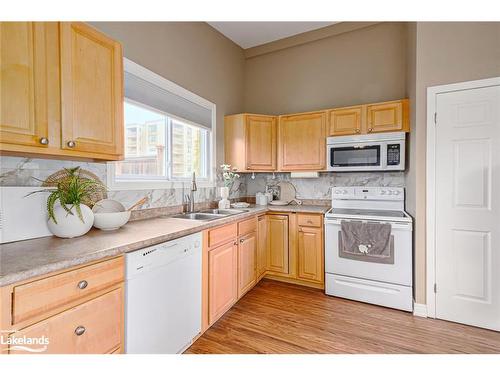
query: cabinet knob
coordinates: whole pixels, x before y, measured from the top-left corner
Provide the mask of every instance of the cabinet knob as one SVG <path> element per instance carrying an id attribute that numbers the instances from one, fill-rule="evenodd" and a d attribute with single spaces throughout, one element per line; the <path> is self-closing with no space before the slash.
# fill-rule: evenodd
<path id="1" fill-rule="evenodd" d="M 298 231 L 301 232 L 303 231 L 302 228 L 299 228 Z"/>
<path id="2" fill-rule="evenodd" d="M 372 132 L 373 129 L 372 128 L 368 128 L 368 132 Z"/>
<path id="3" fill-rule="evenodd" d="M 238 245 L 238 242 L 236 241 L 232 244 L 234 245 Z"/>
<path id="4" fill-rule="evenodd" d="M 40 144 L 44 145 L 48 145 L 49 143 L 49 139 L 45 137 L 41 137 L 39 141 L 40 143 Z"/>
<path id="5" fill-rule="evenodd" d="M 244 241 L 244 239 L 240 239 L 240 243 L 243 243 Z"/>
<path id="6" fill-rule="evenodd" d="M 83 280 L 78 283 L 78 288 L 83 290 L 84 289 L 88 286 L 88 282 L 85 280 Z"/>
<path id="7" fill-rule="evenodd" d="M 74 330 L 76 331 L 74 331 L 77 336 L 80 336 L 84 334 L 86 330 L 84 326 L 79 326 Z"/>
<path id="8" fill-rule="evenodd" d="M 356 129 L 356 133 L 360 133 L 360 129 Z"/>
<path id="9" fill-rule="evenodd" d="M 76 142 L 72 140 L 71 140 L 67 142 L 67 146 L 71 148 L 74 148 L 76 146 Z"/>

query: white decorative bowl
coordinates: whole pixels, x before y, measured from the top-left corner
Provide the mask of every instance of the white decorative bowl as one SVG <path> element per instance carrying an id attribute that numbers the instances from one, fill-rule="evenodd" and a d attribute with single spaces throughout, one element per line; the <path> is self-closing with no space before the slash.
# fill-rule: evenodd
<path id="1" fill-rule="evenodd" d="M 126 224 L 129 220 L 131 215 L 131 211 L 126 211 L 124 206 L 119 202 L 109 199 L 105 199 L 100 201 L 95 204 L 92 210 L 94 213 L 94 227 L 103 230 L 115 230 Z"/>
<path id="2" fill-rule="evenodd" d="M 71 214 L 70 214 L 62 207 L 58 201 L 54 206 L 54 213 L 57 223 L 55 223 L 52 219 L 48 219 L 47 225 L 49 229 L 55 236 L 63 238 L 71 238 L 81 236 L 87 233 L 91 228 L 94 221 L 94 216 L 92 210 L 87 206 L 83 204 L 80 204 L 80 208 L 83 219 L 83 222 L 78 215 L 75 207 L 70 208 Z M 66 206 L 69 210 L 70 206 L 66 205 Z"/>

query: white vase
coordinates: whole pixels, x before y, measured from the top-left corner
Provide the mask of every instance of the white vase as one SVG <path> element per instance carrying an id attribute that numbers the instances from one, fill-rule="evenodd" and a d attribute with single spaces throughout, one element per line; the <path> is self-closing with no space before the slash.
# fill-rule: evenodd
<path id="1" fill-rule="evenodd" d="M 229 196 L 229 187 L 228 187 L 225 186 L 220 188 L 220 194 L 222 198 L 218 203 L 218 208 L 221 209 L 226 209 L 230 208 L 230 202 L 228 198 Z"/>
<path id="2" fill-rule="evenodd" d="M 71 214 L 64 209 L 59 202 L 54 205 L 54 216 L 57 222 L 56 224 L 50 217 L 48 223 L 48 228 L 55 236 L 63 238 L 71 238 L 80 236 L 86 234 L 92 227 L 94 220 L 94 215 L 92 211 L 88 206 L 81 204 L 80 205 L 83 221 L 81 220 L 76 211 L 75 207 L 72 207 Z"/>

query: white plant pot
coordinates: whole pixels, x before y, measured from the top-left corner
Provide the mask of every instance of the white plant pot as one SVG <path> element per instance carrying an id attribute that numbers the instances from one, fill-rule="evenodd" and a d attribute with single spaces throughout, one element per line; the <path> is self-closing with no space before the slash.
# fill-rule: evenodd
<path id="1" fill-rule="evenodd" d="M 59 202 L 54 205 L 54 215 L 58 224 L 56 224 L 53 220 L 49 218 L 48 223 L 48 228 L 55 236 L 63 238 L 71 238 L 80 236 L 86 234 L 92 227 L 94 220 L 94 215 L 91 209 L 87 206 L 83 204 L 80 205 L 83 221 L 79 217 L 74 206 L 71 210 L 72 214 L 70 214 L 63 208 Z"/>
<path id="2" fill-rule="evenodd" d="M 229 209 L 230 207 L 230 202 L 228 198 L 229 196 L 229 187 L 228 187 L 225 186 L 220 188 L 220 194 L 222 198 L 218 203 L 218 208 L 221 209 Z"/>

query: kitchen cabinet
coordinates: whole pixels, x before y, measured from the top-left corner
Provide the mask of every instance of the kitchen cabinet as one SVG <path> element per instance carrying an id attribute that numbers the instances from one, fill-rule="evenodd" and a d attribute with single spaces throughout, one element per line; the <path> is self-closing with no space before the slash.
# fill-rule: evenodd
<path id="1" fill-rule="evenodd" d="M 294 171 L 321 170 L 325 169 L 326 130 L 327 114 L 325 111 L 292 115 L 280 116 L 278 128 L 278 145 L 279 153 L 278 160 L 279 170 L 284 171 Z"/>
<path id="2" fill-rule="evenodd" d="M 37 148 L 48 148 L 48 111 L 47 84 L 48 86 L 47 65 L 46 32 L 47 24 L 42 22 L 0 22 L 0 143 L 11 145 L 22 145 Z"/>
<path id="3" fill-rule="evenodd" d="M 320 228 L 305 227 L 299 226 L 298 231 L 298 278 L 303 280 L 317 282 L 322 282 L 324 278 L 324 268 L 322 236 L 322 229 Z"/>
<path id="4" fill-rule="evenodd" d="M 84 158 L 102 160 L 119 160 L 123 158 L 124 148 L 122 48 L 120 44 L 90 26 L 80 22 L 2 22 L 0 26 L 0 99 L 0 152 L 9 155 L 27 155 L 39 157 L 56 157 L 60 159 Z"/>
<path id="5" fill-rule="evenodd" d="M 288 217 L 287 215 L 277 215 L 273 214 L 268 216 L 268 226 L 269 246 L 267 267 L 268 271 L 275 273 L 288 274 L 289 270 L 289 246 Z"/>
<path id="6" fill-rule="evenodd" d="M 257 238 L 258 242 L 257 247 L 257 277 L 260 278 L 264 275 L 267 269 L 267 254 L 270 248 L 269 243 L 268 216 L 266 215 L 262 215 L 258 217 Z"/>
<path id="7" fill-rule="evenodd" d="M 256 274 L 256 258 L 257 240 L 256 231 L 240 238 L 238 245 L 238 298 L 240 298 L 256 284 L 257 275 Z"/>
<path id="8" fill-rule="evenodd" d="M 104 34 L 81 22 L 60 23 L 61 77 L 62 119 L 62 149 L 93 153 L 119 155 L 123 153 L 123 62 L 121 45 Z"/>
<path id="9" fill-rule="evenodd" d="M 328 111 L 329 129 L 328 136 L 337 136 L 357 134 L 361 133 L 362 128 L 362 124 L 363 106 L 354 106 L 356 107 L 351 107 L 335 109 Z"/>
<path id="10" fill-rule="evenodd" d="M 403 131 L 409 132 L 409 103 L 407 99 L 375 104 L 370 104 L 366 106 L 367 118 L 366 123 L 367 133 Z"/>
<path id="11" fill-rule="evenodd" d="M 209 251 L 208 261 L 209 265 L 209 293 L 208 297 L 209 305 L 209 324 L 211 325 L 231 307 L 238 300 L 238 243 L 236 242 L 230 242 Z"/>
<path id="12" fill-rule="evenodd" d="M 0 344 L 0 353 L 21 354 L 26 352 L 10 350 L 7 337 L 49 337 L 49 342 L 46 349 L 41 353 L 74 354 L 102 354 L 123 351 L 124 339 L 123 331 L 124 325 L 124 257 L 117 257 L 107 260 L 103 260 L 13 284 L 0 288 L 0 335 L 4 336 Z"/>
<path id="13" fill-rule="evenodd" d="M 275 116 L 256 115 L 246 114 L 239 114 L 225 117 L 225 142 L 224 146 L 225 152 L 225 163 L 230 164 L 240 172 L 247 171 L 275 171 L 277 167 L 277 144 L 276 140 L 277 132 L 277 122 Z"/>

